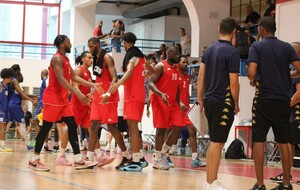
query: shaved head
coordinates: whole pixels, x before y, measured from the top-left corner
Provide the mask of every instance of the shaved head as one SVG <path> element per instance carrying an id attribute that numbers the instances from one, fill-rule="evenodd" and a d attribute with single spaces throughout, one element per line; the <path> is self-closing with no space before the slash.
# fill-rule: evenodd
<path id="1" fill-rule="evenodd" d="M 300 57 L 300 42 L 292 42 L 291 44 L 295 50 L 298 56 Z"/>

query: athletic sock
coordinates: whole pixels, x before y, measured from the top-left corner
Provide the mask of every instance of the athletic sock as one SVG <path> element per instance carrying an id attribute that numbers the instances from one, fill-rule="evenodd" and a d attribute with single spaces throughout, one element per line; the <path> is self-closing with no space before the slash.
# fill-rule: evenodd
<path id="1" fill-rule="evenodd" d="M 93 161 L 94 159 L 94 152 L 90 151 L 87 151 L 87 156 L 89 161 Z"/>
<path id="2" fill-rule="evenodd" d="M 127 149 L 126 151 L 122 152 L 123 157 L 127 157 L 125 158 L 130 159 L 132 158 L 129 152 L 128 151 Z"/>
<path id="3" fill-rule="evenodd" d="M 0 146 L 5 146 L 5 140 L 0 140 Z"/>
<path id="4" fill-rule="evenodd" d="M 132 161 L 135 162 L 140 162 L 140 153 L 133 153 Z"/>
<path id="5" fill-rule="evenodd" d="M 99 148 L 97 149 L 96 149 L 93 151 L 97 154 L 96 155 L 98 159 L 102 154 L 101 149 Z"/>
<path id="6" fill-rule="evenodd" d="M 156 149 L 154 155 L 154 160 L 156 161 L 161 158 L 162 153 L 160 152 L 162 151 L 158 151 Z"/>
<path id="7" fill-rule="evenodd" d="M 67 150 L 60 147 L 59 154 L 59 156 L 64 156 L 65 154 L 65 150 Z"/>
<path id="8" fill-rule="evenodd" d="M 36 161 L 34 160 L 40 159 L 40 155 L 33 154 L 31 161 Z"/>
<path id="9" fill-rule="evenodd" d="M 141 160 L 144 156 L 144 150 L 142 149 L 140 149 L 140 158 Z"/>
<path id="10" fill-rule="evenodd" d="M 164 143 L 162 148 L 161 153 L 163 154 L 167 153 L 170 148 L 166 143 Z"/>
<path id="11" fill-rule="evenodd" d="M 198 153 L 194 152 L 192 154 L 192 160 L 195 160 L 197 158 L 197 154 Z"/>
<path id="12" fill-rule="evenodd" d="M 74 155 L 74 158 L 75 162 L 79 162 L 82 158 L 82 156 L 79 152 L 79 154 Z"/>

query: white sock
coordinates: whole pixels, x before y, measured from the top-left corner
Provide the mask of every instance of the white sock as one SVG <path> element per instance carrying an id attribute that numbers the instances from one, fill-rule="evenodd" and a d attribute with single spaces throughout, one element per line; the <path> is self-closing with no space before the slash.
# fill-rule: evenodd
<path id="1" fill-rule="evenodd" d="M 0 140 L 0 146 L 5 146 L 5 140 Z"/>
<path id="2" fill-rule="evenodd" d="M 58 141 L 57 143 L 56 141 L 54 144 L 55 147 L 58 147 L 59 145 Z"/>
<path id="3" fill-rule="evenodd" d="M 129 152 L 128 151 L 127 149 L 126 151 L 122 152 L 123 157 L 127 157 L 125 158 L 130 159 L 132 158 Z"/>
<path id="4" fill-rule="evenodd" d="M 133 162 L 140 162 L 140 153 L 133 153 L 133 158 L 132 156 Z"/>
<path id="5" fill-rule="evenodd" d="M 65 150 L 67 149 L 65 149 L 61 147 L 60 146 L 59 156 L 64 156 L 65 154 Z"/>
<path id="6" fill-rule="evenodd" d="M 168 150 L 172 147 L 170 147 L 165 143 L 164 142 L 161 153 L 164 154 L 168 152 Z"/>
<path id="7" fill-rule="evenodd" d="M 87 151 L 87 156 L 89 160 L 89 161 L 93 161 L 94 159 L 94 152 L 90 151 Z"/>
<path id="8" fill-rule="evenodd" d="M 34 160 L 40 159 L 40 155 L 33 154 L 31 161 L 36 161 Z"/>
<path id="9" fill-rule="evenodd" d="M 74 158 L 75 162 L 79 162 L 82 158 L 82 156 L 79 152 L 79 154 L 74 155 Z"/>
<path id="10" fill-rule="evenodd" d="M 162 151 L 159 151 L 155 150 L 154 156 L 155 156 L 154 160 L 156 161 L 161 158 L 162 153 L 160 152 Z"/>
<path id="11" fill-rule="evenodd" d="M 100 148 L 96 149 L 94 151 L 96 154 L 97 158 L 101 156 L 102 154 L 101 150 L 100 149 Z"/>
<path id="12" fill-rule="evenodd" d="M 197 157 L 197 152 L 193 152 L 192 155 L 192 160 L 195 160 Z"/>
<path id="13" fill-rule="evenodd" d="M 140 158 L 141 160 L 144 156 L 144 152 L 143 149 L 140 149 Z"/>
<path id="14" fill-rule="evenodd" d="M 27 134 L 26 127 L 25 123 L 19 123 L 19 126 L 22 137 L 25 139 L 26 144 L 28 144 L 29 140 Z"/>
<path id="15" fill-rule="evenodd" d="M 8 131 L 12 124 L 12 122 L 8 122 L 6 126 L 6 133 Z"/>

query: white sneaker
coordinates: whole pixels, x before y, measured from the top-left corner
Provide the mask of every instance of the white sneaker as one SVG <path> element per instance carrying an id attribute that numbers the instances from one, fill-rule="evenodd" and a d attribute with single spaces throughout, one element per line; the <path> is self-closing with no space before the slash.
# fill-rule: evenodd
<path id="1" fill-rule="evenodd" d="M 219 181 L 215 180 L 212 184 L 207 184 L 206 186 L 206 190 L 229 190 L 229 189 L 223 186 Z"/>
<path id="2" fill-rule="evenodd" d="M 207 190 L 207 186 L 209 185 L 207 181 L 205 181 L 203 185 L 203 190 Z"/>

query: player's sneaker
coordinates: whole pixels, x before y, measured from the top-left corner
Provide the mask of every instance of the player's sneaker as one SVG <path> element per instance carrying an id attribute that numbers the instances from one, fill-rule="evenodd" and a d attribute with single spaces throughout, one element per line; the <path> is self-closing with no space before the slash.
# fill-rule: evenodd
<path id="1" fill-rule="evenodd" d="M 206 186 L 206 190 L 230 190 L 228 189 L 222 185 L 219 181 L 215 180 L 212 184 L 207 184 Z"/>
<path id="2" fill-rule="evenodd" d="M 100 167 L 106 165 L 114 161 L 114 157 L 110 157 L 106 155 L 103 154 L 97 158 L 99 168 Z"/>
<path id="3" fill-rule="evenodd" d="M 133 159 L 128 159 L 125 157 L 123 157 L 121 163 L 114 168 L 116 169 L 120 169 L 120 168 L 125 166 L 127 164 L 133 161 L 131 160 Z"/>
<path id="4" fill-rule="evenodd" d="M 83 158 L 81 160 L 74 163 L 75 165 L 75 170 L 88 169 L 93 169 L 98 163 L 99 162 L 95 162 L 87 160 Z"/>
<path id="5" fill-rule="evenodd" d="M 54 146 L 52 150 L 52 153 L 58 153 L 59 151 L 59 146 Z"/>
<path id="6" fill-rule="evenodd" d="M 171 166 L 167 163 L 161 158 L 157 160 L 154 160 L 153 167 L 155 169 L 164 170 L 168 170 L 170 167 Z"/>
<path id="7" fill-rule="evenodd" d="M 0 146 L 0 152 L 12 152 L 13 150 L 14 149 L 7 147 L 5 144 L 4 146 Z"/>
<path id="8" fill-rule="evenodd" d="M 265 185 L 259 186 L 256 184 L 249 190 L 266 190 L 266 189 Z"/>
<path id="9" fill-rule="evenodd" d="M 72 164 L 73 163 L 69 162 L 65 155 L 60 155 L 62 156 L 57 156 L 56 161 L 55 159 L 56 165 L 65 166 L 71 166 Z"/>
<path id="10" fill-rule="evenodd" d="M 121 171 L 125 171 L 134 172 L 141 172 L 143 168 L 142 167 L 139 162 L 131 162 L 127 164 L 126 164 L 118 169 Z"/>
<path id="11" fill-rule="evenodd" d="M 278 183 L 282 182 L 283 178 L 283 173 L 280 174 L 274 177 L 272 177 L 269 179 L 273 182 Z M 290 175 L 290 182 L 294 181 L 292 179 L 292 175 Z"/>
<path id="12" fill-rule="evenodd" d="M 29 161 L 28 166 L 29 168 L 37 171 L 50 171 L 50 168 L 46 167 L 45 165 L 40 162 L 40 159 L 37 159 L 33 161 Z"/>
<path id="13" fill-rule="evenodd" d="M 293 190 L 293 187 L 290 183 L 287 187 L 285 186 L 281 183 L 278 183 L 280 184 L 274 188 L 270 189 L 273 190 Z"/>
<path id="14" fill-rule="evenodd" d="M 142 167 L 143 168 L 147 167 L 149 165 L 147 161 L 146 161 L 144 157 L 140 159 L 140 164 Z"/>
<path id="15" fill-rule="evenodd" d="M 36 146 L 30 143 L 28 144 L 27 145 L 27 150 L 31 150 Z"/>
<path id="16" fill-rule="evenodd" d="M 206 163 L 202 161 L 198 158 L 197 158 L 193 160 L 192 160 L 191 164 L 192 168 L 203 167 L 207 166 L 206 165 Z"/>
<path id="17" fill-rule="evenodd" d="M 50 150 L 48 145 L 46 145 L 45 147 L 44 145 L 44 150 L 47 152 L 52 152 L 52 150 Z"/>
<path id="18" fill-rule="evenodd" d="M 167 157 L 165 157 L 165 158 L 167 162 L 170 166 L 170 168 L 174 168 L 174 164 L 171 160 L 169 156 Z"/>

